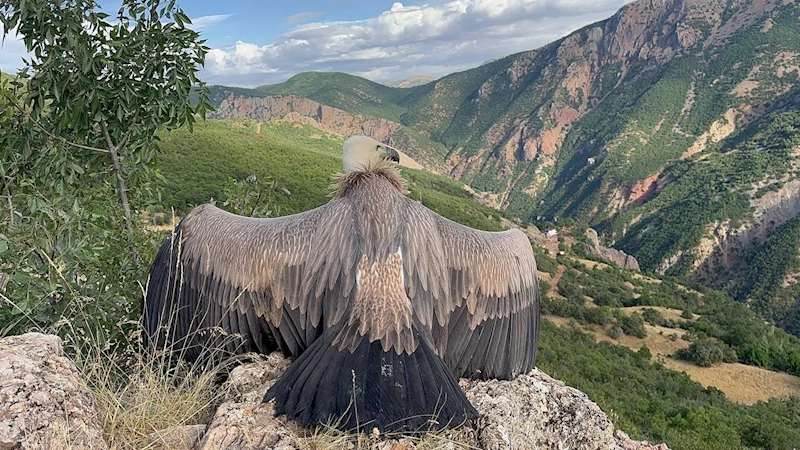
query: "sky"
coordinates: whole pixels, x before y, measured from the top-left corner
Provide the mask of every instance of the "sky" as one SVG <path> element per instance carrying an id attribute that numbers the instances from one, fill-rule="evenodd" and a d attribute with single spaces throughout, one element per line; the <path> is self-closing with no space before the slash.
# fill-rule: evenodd
<path id="1" fill-rule="evenodd" d="M 280 82 L 299 72 L 310 71 L 339 71 L 361 76 L 378 82 L 397 81 L 413 76 L 439 77 L 478 66 L 485 62 L 514 53 L 538 48 L 588 24 L 608 17 L 630 0 L 432 0 L 425 2 L 397 2 L 377 0 L 312 0 L 304 1 L 274 0 L 259 1 L 253 0 L 178 0 L 179 4 L 192 19 L 195 26 L 211 48 L 199 77 L 210 84 L 249 87 Z M 9 35 L 0 49 L 0 71 L 12 72 L 21 67 L 26 48 L 18 38 Z M 100 0 L 102 8 L 113 15 L 120 1 Z"/>

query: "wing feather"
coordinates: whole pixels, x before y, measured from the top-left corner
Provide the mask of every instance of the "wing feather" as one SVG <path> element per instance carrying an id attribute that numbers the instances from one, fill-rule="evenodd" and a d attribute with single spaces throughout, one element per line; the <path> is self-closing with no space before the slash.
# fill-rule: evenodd
<path id="1" fill-rule="evenodd" d="M 180 341 L 191 342 L 190 348 L 181 348 L 189 359 L 197 359 L 210 342 L 218 342 L 229 353 L 272 350 L 276 346 L 297 356 L 317 338 L 329 318 L 322 317 L 332 309 L 325 306 L 325 299 L 336 305 L 331 314 L 341 319 L 353 290 L 353 271 L 359 251 L 352 227 L 352 208 L 348 200 L 341 199 L 304 213 L 272 219 L 254 219 L 230 214 L 211 205 L 204 205 L 195 209 L 179 224 L 174 235 L 163 243 L 152 269 L 145 302 L 143 324 L 150 340 L 158 344 L 175 346 Z"/>
<path id="2" fill-rule="evenodd" d="M 514 229 L 502 232 L 484 232 L 464 226 L 437 215 L 420 204 L 409 200 L 406 225 L 404 268 L 409 284 L 406 288 L 417 315 L 424 324 L 424 317 L 432 317 L 432 334 L 435 346 L 456 375 L 483 378 L 510 378 L 532 369 L 535 362 L 539 322 L 539 293 L 535 260 L 529 240 L 520 230 Z"/>

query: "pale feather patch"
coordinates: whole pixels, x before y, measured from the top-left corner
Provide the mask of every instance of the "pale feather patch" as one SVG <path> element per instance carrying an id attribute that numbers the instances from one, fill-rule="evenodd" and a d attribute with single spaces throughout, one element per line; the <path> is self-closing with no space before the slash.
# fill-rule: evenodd
<path id="1" fill-rule="evenodd" d="M 369 263 L 366 254 L 359 262 L 356 275 L 357 289 L 356 297 L 348 324 L 350 326 L 358 325 L 358 333 L 362 336 L 367 336 L 370 342 L 380 341 L 384 351 L 394 348 L 397 354 L 405 352 L 409 354 L 415 350 L 418 344 L 414 338 L 412 328 L 412 304 L 405 292 L 402 251 L 388 255 L 387 260 Z M 343 341 L 339 345 L 347 346 L 347 342 Z"/>

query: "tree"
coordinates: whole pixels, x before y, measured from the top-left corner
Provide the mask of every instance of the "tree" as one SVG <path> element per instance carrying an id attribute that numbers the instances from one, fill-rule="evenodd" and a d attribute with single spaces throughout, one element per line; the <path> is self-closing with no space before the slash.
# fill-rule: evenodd
<path id="1" fill-rule="evenodd" d="M 145 270 L 140 263 L 140 253 L 152 253 L 161 237 L 142 231 L 142 225 L 134 216 L 134 210 L 156 201 L 154 164 L 158 148 L 158 132 L 188 126 L 210 109 L 207 92 L 195 75 L 208 51 L 198 33 L 189 27 L 189 20 L 173 1 L 125 0 L 113 22 L 92 0 L 8 0 L 0 1 L 0 20 L 6 33 L 16 29 L 31 55 L 17 77 L 0 77 L 0 195 L 4 201 L 0 213 L 0 278 L 7 287 L 0 294 L 0 333 L 67 324 L 73 336 L 108 335 L 116 344 L 123 342 L 120 335 L 134 328 Z"/>
<path id="2" fill-rule="evenodd" d="M 189 98 L 195 88 L 202 85 L 195 72 L 203 63 L 207 48 L 197 32 L 188 27 L 191 22 L 173 0 L 125 0 L 112 23 L 94 0 L 74 0 L 62 2 L 43 0 L 8 0 L 0 4 L 0 17 L 6 34 L 16 28 L 31 56 L 19 76 L 27 82 L 27 92 L 21 104 L 14 104 L 41 132 L 63 144 L 67 151 L 86 151 L 79 160 L 97 172 L 105 172 L 109 164 L 124 215 L 124 225 L 133 259 L 138 265 L 139 256 L 134 244 L 132 211 L 129 190 L 129 180 L 147 177 L 156 149 L 156 132 L 194 124 L 196 114 L 204 115 L 210 108 L 206 89 L 196 90 L 199 99 L 191 105 Z M 20 150 L 27 144 L 20 142 L 15 150 Z"/>

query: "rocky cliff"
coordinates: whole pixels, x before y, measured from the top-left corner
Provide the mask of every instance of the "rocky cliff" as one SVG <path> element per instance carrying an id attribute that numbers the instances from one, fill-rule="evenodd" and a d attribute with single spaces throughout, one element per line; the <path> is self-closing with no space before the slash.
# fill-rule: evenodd
<path id="1" fill-rule="evenodd" d="M 636 258 L 627 254 L 623 251 L 601 245 L 596 230 L 589 228 L 586 232 L 586 236 L 589 240 L 589 244 L 586 245 L 585 251 L 589 254 L 606 260 L 621 268 L 627 270 L 640 271 L 640 267 Z"/>
<path id="2" fill-rule="evenodd" d="M 315 101 L 294 95 L 254 96 L 244 95 L 238 92 L 219 87 L 214 87 L 216 110 L 209 115 L 213 118 L 249 118 L 260 122 L 275 121 L 297 122 L 313 126 L 321 130 L 344 136 L 363 134 L 399 147 L 406 152 L 415 160 L 422 162 L 425 167 L 434 171 L 443 164 L 432 155 L 429 148 L 424 148 L 409 137 L 407 130 L 400 124 L 386 119 L 366 116 L 358 114 L 352 114 L 341 109 L 321 104 Z"/>

